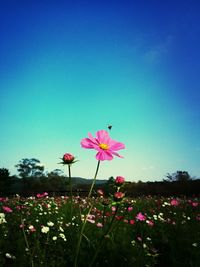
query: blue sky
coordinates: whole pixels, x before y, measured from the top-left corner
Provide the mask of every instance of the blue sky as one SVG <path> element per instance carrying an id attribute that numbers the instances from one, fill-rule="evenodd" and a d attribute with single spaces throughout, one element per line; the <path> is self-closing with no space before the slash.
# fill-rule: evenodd
<path id="1" fill-rule="evenodd" d="M 100 129 L 106 129 L 108 124 L 112 124 L 111 138 L 125 143 L 127 149 L 120 151 L 124 159 L 115 158 L 112 162 L 102 162 L 99 174 L 99 178 L 121 175 L 132 181 L 162 180 L 166 174 L 182 170 L 187 171 L 193 176 L 200 177 L 200 82 L 199 78 L 200 60 L 200 2 L 195 0 L 189 1 L 144 1 L 64 1 L 42 0 L 38 1 L 2 0 L 0 4 L 0 157 L 0 167 L 8 168 L 12 174 L 16 173 L 15 165 L 23 158 L 37 158 L 44 164 L 47 172 L 60 167 L 59 159 L 66 152 L 74 154 L 80 161 L 73 165 L 72 175 L 92 178 L 96 167 L 95 151 L 80 148 L 80 142 L 89 132 L 93 134 Z"/>

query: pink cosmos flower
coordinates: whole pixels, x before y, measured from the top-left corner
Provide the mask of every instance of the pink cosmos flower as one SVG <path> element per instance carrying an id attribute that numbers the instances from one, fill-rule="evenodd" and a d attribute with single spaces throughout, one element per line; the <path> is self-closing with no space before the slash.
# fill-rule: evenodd
<path id="1" fill-rule="evenodd" d="M 2 206 L 2 208 L 6 213 L 10 213 L 14 211 L 9 207 L 7 206 Z"/>
<path id="2" fill-rule="evenodd" d="M 102 228 L 103 226 L 103 224 L 99 222 L 95 225 L 99 228 Z"/>
<path id="3" fill-rule="evenodd" d="M 125 180 L 125 178 L 121 176 L 117 176 L 115 180 L 115 184 L 118 186 L 122 186 L 120 185 L 124 184 Z"/>
<path id="4" fill-rule="evenodd" d="M 128 212 L 131 212 L 133 209 L 133 207 L 128 207 L 127 211 L 128 209 Z"/>
<path id="5" fill-rule="evenodd" d="M 170 203 L 172 206 L 178 206 L 179 205 L 179 201 L 175 199 L 172 199 Z"/>
<path id="6" fill-rule="evenodd" d="M 63 159 L 63 164 L 70 164 L 74 162 L 75 157 L 73 155 L 69 153 L 65 153 L 63 156 L 62 161 Z"/>
<path id="7" fill-rule="evenodd" d="M 120 192 L 115 192 L 114 195 L 114 200 L 116 201 L 120 201 L 124 198 L 125 194 L 126 193 Z"/>
<path id="8" fill-rule="evenodd" d="M 104 194 L 103 190 L 102 189 L 98 189 L 97 192 L 97 193 L 99 196 L 103 196 Z"/>
<path id="9" fill-rule="evenodd" d="M 197 202 L 192 202 L 192 206 L 195 207 L 196 207 L 200 204 Z"/>
<path id="10" fill-rule="evenodd" d="M 146 216 L 144 215 L 140 212 L 136 215 L 136 217 L 135 218 L 140 221 L 145 221 L 146 220 Z"/>
<path id="11" fill-rule="evenodd" d="M 150 226 L 154 226 L 154 222 L 150 220 L 146 220 L 146 223 Z"/>
<path id="12" fill-rule="evenodd" d="M 49 195 L 47 194 L 49 193 L 45 192 L 41 194 L 39 192 L 36 196 L 38 197 L 36 198 L 42 198 Z"/>
<path id="13" fill-rule="evenodd" d="M 8 200 L 6 198 L 2 197 L 0 197 L 0 202 L 6 202 Z"/>
<path id="14" fill-rule="evenodd" d="M 96 155 L 96 159 L 101 161 L 108 160 L 112 160 L 114 155 L 122 158 L 116 151 L 120 150 L 125 148 L 125 145 L 110 138 L 110 137 L 107 131 L 103 130 L 101 130 L 96 133 L 96 138 L 94 138 L 91 134 L 91 133 L 88 134 L 89 138 L 85 138 L 81 140 L 81 146 L 84 148 L 90 149 L 94 149 L 98 151 Z"/>

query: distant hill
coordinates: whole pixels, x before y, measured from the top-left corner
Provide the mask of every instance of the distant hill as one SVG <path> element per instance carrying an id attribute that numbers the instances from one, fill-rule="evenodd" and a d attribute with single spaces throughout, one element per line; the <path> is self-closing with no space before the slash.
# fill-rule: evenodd
<path id="1" fill-rule="evenodd" d="M 93 180 L 93 179 L 84 178 L 80 177 L 72 177 L 72 184 L 78 185 L 87 184 L 91 184 Z M 105 184 L 108 180 L 108 179 L 101 180 L 97 179 L 95 183 L 97 185 Z"/>

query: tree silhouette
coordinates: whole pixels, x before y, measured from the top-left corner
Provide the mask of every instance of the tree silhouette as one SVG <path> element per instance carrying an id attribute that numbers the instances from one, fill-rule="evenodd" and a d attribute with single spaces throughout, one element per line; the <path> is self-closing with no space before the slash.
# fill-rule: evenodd
<path id="1" fill-rule="evenodd" d="M 9 192 L 11 186 L 12 180 L 12 176 L 11 178 L 10 173 L 8 169 L 4 168 L 0 168 L 0 192 L 6 193 Z"/>
<path id="2" fill-rule="evenodd" d="M 165 181 L 182 181 L 182 182 L 191 180 L 192 179 L 188 172 L 186 171 L 178 171 L 175 173 L 169 174 L 169 173 L 165 176 L 168 178 L 163 180 Z"/>
<path id="3" fill-rule="evenodd" d="M 44 167 L 38 159 L 33 158 L 29 159 L 26 158 L 19 161 L 19 163 L 14 167 L 17 167 L 17 171 L 19 172 L 19 176 L 22 178 L 37 177 L 41 177 L 44 173 Z"/>

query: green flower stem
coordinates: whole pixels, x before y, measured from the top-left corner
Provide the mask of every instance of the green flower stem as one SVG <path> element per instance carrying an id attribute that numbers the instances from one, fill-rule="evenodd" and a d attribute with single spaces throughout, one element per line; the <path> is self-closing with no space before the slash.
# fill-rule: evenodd
<path id="1" fill-rule="evenodd" d="M 87 214 L 84 219 L 80 233 L 77 245 L 75 256 L 74 267 L 77 267 L 79 251 L 80 251 L 80 247 L 83 235 L 84 230 L 86 225 L 88 216 L 90 213 L 92 209 L 93 205 L 92 203 L 91 205 L 87 213 Z M 88 195 L 88 199 L 89 201 L 92 193 L 92 192 L 96 179 L 98 172 L 100 164 L 100 159 L 97 164 L 96 172 L 95 173 L 92 184 L 90 188 L 90 190 Z"/>
<path id="2" fill-rule="evenodd" d="M 28 250 L 28 251 L 30 258 L 30 263 L 31 267 L 34 267 L 33 256 L 30 251 L 30 247 L 28 242 L 24 228 L 23 226 L 22 229 L 22 230 L 25 242 L 26 246 L 26 247 Z M 23 224 L 24 223 L 22 219 L 22 215 L 21 217 L 21 224 Z"/>
<path id="3" fill-rule="evenodd" d="M 72 200 L 73 196 L 72 191 L 72 185 L 71 170 L 71 166 L 72 165 L 68 164 L 68 168 L 69 178 L 70 194 L 70 222 L 72 219 Z"/>
<path id="4" fill-rule="evenodd" d="M 95 253 L 93 257 L 89 266 L 90 267 L 92 267 L 95 261 L 100 249 L 101 249 L 102 245 L 102 243 L 105 238 L 110 232 L 112 229 L 113 223 L 119 208 L 119 204 L 117 204 L 117 206 L 112 218 L 111 222 L 108 229 L 107 230 L 104 234 L 99 242 L 99 244 L 95 251 Z"/>
<path id="5" fill-rule="evenodd" d="M 94 178 L 91 186 L 90 189 L 88 196 L 88 200 L 91 196 L 94 185 L 96 181 L 96 179 L 98 172 L 100 164 L 100 160 L 99 159 L 97 166 Z"/>
<path id="6" fill-rule="evenodd" d="M 103 228 L 105 224 L 105 217 L 106 207 L 104 205 L 103 209 L 102 222 Z"/>

